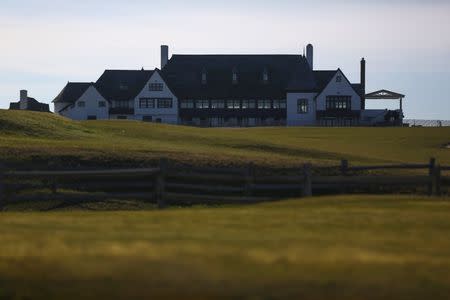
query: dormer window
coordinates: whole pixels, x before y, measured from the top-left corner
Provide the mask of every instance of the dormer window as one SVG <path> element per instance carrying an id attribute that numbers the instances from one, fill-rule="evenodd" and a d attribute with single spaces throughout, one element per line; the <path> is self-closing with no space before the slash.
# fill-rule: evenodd
<path id="1" fill-rule="evenodd" d="M 121 83 L 119 87 L 121 91 L 122 90 L 128 90 L 128 85 L 127 85 L 123 83 Z"/>
<path id="2" fill-rule="evenodd" d="M 207 74 L 206 69 L 204 69 L 202 70 L 201 81 L 203 85 L 207 84 Z"/>
<path id="3" fill-rule="evenodd" d="M 234 67 L 232 73 L 232 82 L 233 84 L 237 84 L 238 82 L 238 76 L 237 69 L 238 68 Z"/>
<path id="4" fill-rule="evenodd" d="M 263 73 L 263 77 L 262 75 L 263 79 L 263 83 L 268 83 L 269 79 L 269 73 L 267 68 L 264 68 Z"/>

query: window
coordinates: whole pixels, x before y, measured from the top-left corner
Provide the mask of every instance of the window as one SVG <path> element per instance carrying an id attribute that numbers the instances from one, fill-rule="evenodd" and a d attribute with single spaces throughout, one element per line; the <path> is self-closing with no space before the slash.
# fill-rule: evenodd
<path id="1" fill-rule="evenodd" d="M 192 100 L 181 100 L 180 104 L 180 108 L 186 108 L 190 109 L 194 108 L 194 101 Z"/>
<path id="2" fill-rule="evenodd" d="M 298 112 L 299 114 L 303 114 L 308 113 L 308 99 L 298 99 L 297 104 L 298 108 Z"/>
<path id="3" fill-rule="evenodd" d="M 240 101 L 241 100 L 227 100 L 227 108 L 230 109 L 239 109 L 241 108 Z"/>
<path id="4" fill-rule="evenodd" d="M 172 99 L 170 98 L 159 98 L 161 99 L 157 99 L 158 104 L 158 108 L 172 108 Z"/>
<path id="5" fill-rule="evenodd" d="M 203 69 L 202 72 L 202 76 L 201 81 L 204 86 L 207 82 L 207 76 L 206 69 Z"/>
<path id="6" fill-rule="evenodd" d="M 342 82 L 342 76 L 340 75 L 339 74 L 336 78 L 336 82 Z"/>
<path id="7" fill-rule="evenodd" d="M 257 101 L 258 105 L 258 109 L 270 109 L 271 107 L 271 100 L 259 100 Z"/>
<path id="8" fill-rule="evenodd" d="M 97 116 L 95 115 L 88 115 L 87 118 L 87 120 L 97 120 Z"/>
<path id="9" fill-rule="evenodd" d="M 149 86 L 149 90 L 152 91 L 163 91 L 163 83 L 150 83 Z"/>
<path id="10" fill-rule="evenodd" d="M 145 115 L 145 117 L 144 115 L 142 121 L 145 122 L 152 122 L 152 116 Z"/>
<path id="11" fill-rule="evenodd" d="M 207 100 L 197 100 L 196 103 L 196 108 L 204 109 L 209 108 L 209 101 Z"/>
<path id="12" fill-rule="evenodd" d="M 268 83 L 269 79 L 269 73 L 267 68 L 264 68 L 263 72 L 263 76 L 261 77 L 263 77 L 263 81 L 264 83 Z"/>
<path id="13" fill-rule="evenodd" d="M 114 102 L 114 106 L 117 108 L 129 108 L 129 101 L 125 100 L 117 100 L 115 101 Z"/>
<path id="14" fill-rule="evenodd" d="M 326 101 L 326 109 L 329 110 L 351 110 L 351 96 L 327 96 Z"/>
<path id="15" fill-rule="evenodd" d="M 121 91 L 122 90 L 128 90 L 128 85 L 124 83 L 120 83 L 119 87 Z"/>
<path id="16" fill-rule="evenodd" d="M 139 108 L 154 108 L 155 106 L 155 99 L 153 98 L 140 98 L 139 101 Z"/>
<path id="17" fill-rule="evenodd" d="M 238 68 L 234 67 L 232 73 L 232 82 L 233 84 L 237 84 L 238 82 L 238 78 L 237 69 Z"/>
<path id="18" fill-rule="evenodd" d="M 83 101 L 79 101 L 77 104 L 78 107 L 85 107 L 85 102 Z"/>
<path id="19" fill-rule="evenodd" d="M 250 101 L 248 100 L 242 100 L 242 109 L 248 109 L 249 107 L 248 102 Z"/>
<path id="20" fill-rule="evenodd" d="M 286 101 L 284 100 L 273 100 L 273 108 L 276 109 L 286 109 Z"/>
<path id="21" fill-rule="evenodd" d="M 106 102 L 104 101 L 99 101 L 98 104 L 99 107 L 106 107 Z"/>
<path id="22" fill-rule="evenodd" d="M 127 116 L 119 115 L 121 116 L 117 116 L 117 119 L 127 119 Z"/>
<path id="23" fill-rule="evenodd" d="M 221 109 L 225 108 L 225 101 L 223 100 L 212 100 L 211 103 L 211 108 L 214 109 Z"/>

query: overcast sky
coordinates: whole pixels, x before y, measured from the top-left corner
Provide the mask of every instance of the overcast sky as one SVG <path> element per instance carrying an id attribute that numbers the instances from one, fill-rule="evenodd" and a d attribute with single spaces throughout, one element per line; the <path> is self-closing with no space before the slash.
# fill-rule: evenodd
<path id="1" fill-rule="evenodd" d="M 159 67 L 159 45 L 168 43 L 171 53 L 279 53 L 300 54 L 307 43 L 315 44 L 315 69 L 342 69 L 354 83 L 359 81 L 359 62 L 362 56 L 367 59 L 367 78 L 368 92 L 383 88 L 406 94 L 405 107 L 406 118 L 450 119 L 450 0 L 383 0 L 379 1 L 349 0 L 325 0 L 321 1 L 283 0 L 274 1 L 254 0 L 233 0 L 223 1 L 201 0 L 182 1 L 118 0 L 80 0 L 76 1 L 26 0 L 0 0 L 0 108 L 6 108 L 11 100 L 17 101 L 20 89 L 28 89 L 30 96 L 44 102 L 51 102 L 68 81 L 96 81 L 104 69 L 121 68 L 134 69 Z"/>

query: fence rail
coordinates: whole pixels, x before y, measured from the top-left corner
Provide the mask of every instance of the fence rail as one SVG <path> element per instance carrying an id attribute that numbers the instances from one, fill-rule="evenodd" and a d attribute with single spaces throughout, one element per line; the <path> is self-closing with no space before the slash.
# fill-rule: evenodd
<path id="1" fill-rule="evenodd" d="M 442 176 L 442 172 L 450 171 L 450 166 L 439 166 L 435 159 L 431 158 L 427 164 L 408 164 L 361 166 L 351 166 L 347 160 L 342 160 L 340 165 L 314 168 L 311 164 L 306 164 L 299 168 L 289 168 L 290 174 L 277 174 L 278 169 L 260 171 L 252 163 L 244 168 L 205 168 L 173 165 L 166 159 L 161 159 L 158 167 L 142 169 L 88 170 L 42 170 L 22 171 L 6 170 L 0 162 L 0 211 L 8 204 L 46 200 L 60 201 L 69 205 L 113 199 L 135 199 L 156 203 L 161 209 L 167 205 L 190 204 L 252 203 L 279 199 L 291 196 L 307 196 L 326 191 L 330 191 L 351 193 L 365 191 L 371 188 L 390 188 L 407 187 L 423 187 L 429 195 L 441 195 L 443 186 L 450 186 L 450 176 Z M 392 169 L 407 170 L 425 170 L 427 174 L 397 175 L 367 174 L 363 171 Z M 335 169 L 332 175 L 318 175 L 321 171 Z"/>

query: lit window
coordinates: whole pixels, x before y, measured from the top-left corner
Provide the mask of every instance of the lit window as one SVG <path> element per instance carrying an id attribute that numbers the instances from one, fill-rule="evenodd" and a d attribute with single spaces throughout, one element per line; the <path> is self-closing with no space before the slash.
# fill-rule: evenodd
<path id="1" fill-rule="evenodd" d="M 351 96 L 327 96 L 326 101 L 326 109 L 329 110 L 351 110 Z"/>
<path id="2" fill-rule="evenodd" d="M 79 107 L 85 107 L 85 102 L 83 101 L 79 101 L 77 105 Z"/>
<path id="3" fill-rule="evenodd" d="M 276 109 L 286 109 L 286 101 L 284 100 L 273 100 L 273 108 Z"/>
<path id="4" fill-rule="evenodd" d="M 233 109 L 234 107 L 234 101 L 232 100 L 227 100 L 226 103 L 226 107 L 229 109 Z"/>
<path id="5" fill-rule="evenodd" d="M 270 109 L 272 108 L 271 101 L 272 100 L 258 100 L 258 109 Z"/>
<path id="6" fill-rule="evenodd" d="M 149 90 L 152 91 L 163 91 L 163 84 L 161 83 L 150 83 L 149 86 Z"/>
<path id="7" fill-rule="evenodd" d="M 196 108 L 204 109 L 209 108 L 209 101 L 207 100 L 197 100 L 196 103 Z"/>
<path id="8" fill-rule="evenodd" d="M 303 114 L 308 113 L 308 99 L 298 99 L 297 104 L 298 108 L 298 112 L 299 114 Z"/>
<path id="9" fill-rule="evenodd" d="M 214 109 L 221 109 L 225 108 L 225 101 L 223 100 L 212 100 L 211 103 L 211 108 Z"/>

